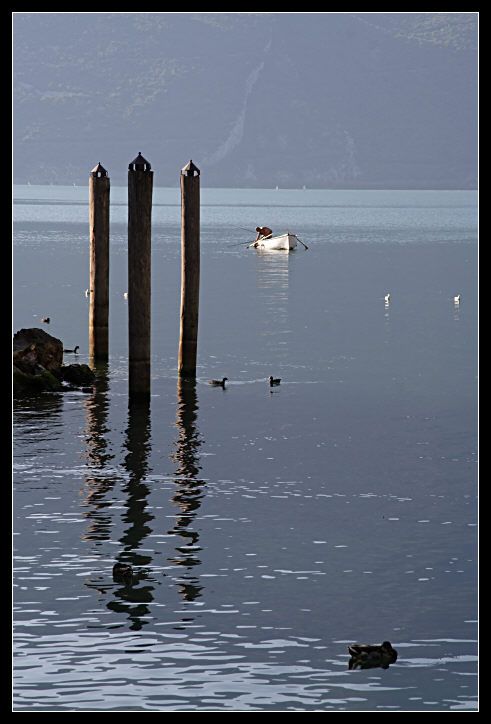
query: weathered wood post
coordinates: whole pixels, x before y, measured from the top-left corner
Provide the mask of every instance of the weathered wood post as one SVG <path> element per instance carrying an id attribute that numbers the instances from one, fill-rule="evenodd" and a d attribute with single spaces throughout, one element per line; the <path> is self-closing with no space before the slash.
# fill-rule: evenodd
<path id="1" fill-rule="evenodd" d="M 110 180 L 106 170 L 99 162 L 96 167 L 90 172 L 89 181 L 89 211 L 90 245 L 89 320 L 89 355 L 91 362 L 108 361 L 108 328 L 109 306 L 109 214 Z"/>
<path id="2" fill-rule="evenodd" d="M 178 368 L 178 374 L 183 377 L 196 378 L 197 346 L 199 306 L 200 256 L 200 171 L 191 161 L 182 169 L 180 178 L 181 196 L 181 293 L 180 334 Z"/>
<path id="3" fill-rule="evenodd" d="M 153 174 L 150 163 L 139 154 L 129 165 L 128 178 L 128 301 L 129 357 L 129 395 L 135 397 L 150 396 L 151 300 L 151 223 Z"/>

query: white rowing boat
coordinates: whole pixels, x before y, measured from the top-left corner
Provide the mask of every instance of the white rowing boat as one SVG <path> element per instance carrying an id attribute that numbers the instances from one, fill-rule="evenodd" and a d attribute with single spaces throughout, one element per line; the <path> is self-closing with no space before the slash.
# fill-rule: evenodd
<path id="1" fill-rule="evenodd" d="M 296 248 L 298 241 L 296 235 L 291 233 L 286 233 L 281 235 L 264 237 L 252 243 L 251 246 L 257 249 L 272 250 L 278 250 L 289 251 Z"/>

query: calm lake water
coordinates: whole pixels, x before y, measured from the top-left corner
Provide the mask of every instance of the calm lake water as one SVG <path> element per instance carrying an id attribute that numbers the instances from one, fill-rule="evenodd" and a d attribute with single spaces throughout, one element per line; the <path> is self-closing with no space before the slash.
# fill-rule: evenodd
<path id="1" fill-rule="evenodd" d="M 128 406 L 126 189 L 111 189 L 110 363 L 100 373 L 94 393 L 51 394 L 14 403 L 14 710 L 19 711 L 173 711 L 474 710 L 477 706 L 477 359 L 477 200 L 475 192 L 234 190 L 202 189 L 202 272 L 197 385 L 180 386 L 177 377 L 180 288 L 180 190 L 154 189 L 152 250 L 152 394 L 149 406 Z M 88 362 L 88 192 L 86 188 L 19 186 L 14 188 L 14 329 L 39 326 L 81 352 L 77 361 Z M 348 643 L 391 641 L 400 657 L 389 669 L 348 670 Z M 242 230 L 266 224 L 276 232 L 292 230 L 310 247 L 307 251 L 260 253 L 240 245 L 255 235 Z M 116 560 L 131 562 L 137 574 L 130 584 L 114 583 L 111 569 Z M 209 377 L 229 377 L 226 390 L 206 385 Z M 268 376 L 281 377 L 281 385 L 270 391 Z"/>

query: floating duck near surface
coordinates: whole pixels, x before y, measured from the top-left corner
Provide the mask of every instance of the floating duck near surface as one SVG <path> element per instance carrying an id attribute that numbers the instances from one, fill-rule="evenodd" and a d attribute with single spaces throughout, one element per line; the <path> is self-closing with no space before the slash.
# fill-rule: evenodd
<path id="1" fill-rule="evenodd" d="M 357 669 L 381 668 L 386 669 L 398 659 L 398 652 L 394 649 L 389 641 L 385 641 L 380 645 L 360 644 L 356 643 L 349 646 L 348 651 L 351 656 L 348 666 L 350 670 Z"/>
<path id="2" fill-rule="evenodd" d="M 209 380 L 208 384 L 212 385 L 213 386 L 219 386 L 225 389 L 225 382 L 228 381 L 228 378 L 224 377 L 221 381 L 219 380 Z"/>

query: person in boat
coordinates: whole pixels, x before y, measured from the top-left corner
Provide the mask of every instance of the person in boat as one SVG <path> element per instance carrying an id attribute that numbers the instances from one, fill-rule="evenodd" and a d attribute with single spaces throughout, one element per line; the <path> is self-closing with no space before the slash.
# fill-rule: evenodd
<path id="1" fill-rule="evenodd" d="M 255 230 L 258 232 L 257 236 L 255 240 L 255 241 L 259 241 L 261 239 L 272 235 L 272 231 L 269 227 L 265 226 L 261 227 L 257 226 Z"/>

